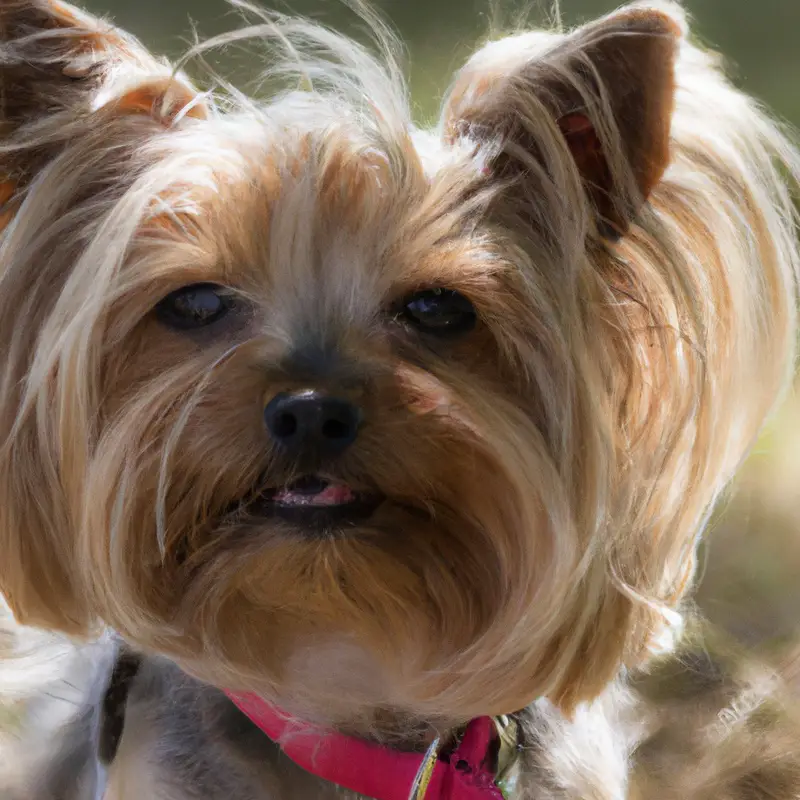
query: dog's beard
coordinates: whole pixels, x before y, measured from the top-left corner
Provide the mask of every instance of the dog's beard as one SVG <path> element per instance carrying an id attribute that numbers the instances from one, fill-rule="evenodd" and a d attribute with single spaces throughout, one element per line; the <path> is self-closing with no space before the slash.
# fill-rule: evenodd
<path id="1" fill-rule="evenodd" d="M 230 412 L 224 429 L 214 423 L 220 412 L 215 391 L 241 401 L 252 366 L 244 352 L 218 367 L 215 380 L 186 416 L 178 385 L 168 395 L 162 381 L 151 386 L 152 398 L 132 397 L 108 424 L 92 465 L 84 540 L 91 569 L 85 579 L 95 585 L 107 620 L 128 638 L 174 657 L 190 671 L 220 686 L 246 686 L 287 707 L 302 707 L 306 714 L 339 713 L 346 722 L 366 709 L 393 708 L 433 716 L 468 717 L 487 709 L 511 711 L 531 699 L 528 673 L 517 684 L 505 677 L 511 661 L 534 658 L 555 634 L 574 586 L 575 555 L 569 538 L 553 541 L 539 488 L 550 485 L 549 512 L 557 508 L 558 480 L 547 460 L 536 424 L 507 402 L 472 389 L 482 403 L 496 406 L 491 420 L 481 420 L 468 396 L 459 400 L 423 373 L 415 383 L 407 367 L 376 392 L 396 398 L 394 403 L 376 411 L 351 452 L 308 473 L 297 468 L 264 440 L 261 419 Z M 157 404 L 173 408 L 181 423 L 153 412 Z M 325 661 L 325 651 L 347 652 L 347 659 Z M 297 663 L 308 678 L 314 663 L 321 674 L 313 680 L 298 677 Z M 520 619 L 521 607 L 539 610 Z"/>

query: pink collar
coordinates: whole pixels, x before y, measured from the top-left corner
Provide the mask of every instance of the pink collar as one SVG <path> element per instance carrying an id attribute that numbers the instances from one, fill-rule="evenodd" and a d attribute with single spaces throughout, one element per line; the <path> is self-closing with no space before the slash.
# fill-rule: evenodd
<path id="1" fill-rule="evenodd" d="M 426 758 L 423 754 L 398 751 L 314 726 L 285 714 L 255 695 L 226 692 L 235 705 L 272 740 L 279 744 L 284 753 L 301 768 L 327 781 L 375 800 L 410 800 L 413 785 Z M 426 791 L 416 796 L 428 800 L 503 800 L 503 794 L 496 784 L 493 764 L 497 747 L 498 734 L 493 719 L 480 716 L 469 723 L 458 747 L 449 757 L 436 759 Z"/>

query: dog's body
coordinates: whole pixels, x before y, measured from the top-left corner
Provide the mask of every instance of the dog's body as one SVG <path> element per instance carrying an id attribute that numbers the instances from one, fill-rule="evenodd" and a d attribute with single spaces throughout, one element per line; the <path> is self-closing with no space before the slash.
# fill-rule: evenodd
<path id="1" fill-rule="evenodd" d="M 57 1 L 7 0 L 0 7 L 0 161 L 3 207 L 0 253 L 0 588 L 20 623 L 80 639 L 115 633 L 69 655 L 85 666 L 74 720 L 17 761 L 23 796 L 108 791 L 112 797 L 328 797 L 341 791 L 298 769 L 236 707 L 269 709 L 358 742 L 436 756 L 419 780 L 486 783 L 484 762 L 452 761 L 475 720 L 517 717 L 518 796 L 536 798 L 796 797 L 796 750 L 757 682 L 712 674 L 703 694 L 661 701 L 637 679 L 683 637 L 680 610 L 694 573 L 696 544 L 711 509 L 789 382 L 794 366 L 798 253 L 792 192 L 800 172 L 799 154 L 781 129 L 723 78 L 715 59 L 689 43 L 683 13 L 671 4 L 630 7 L 570 33 L 526 33 L 487 45 L 456 75 L 435 132 L 415 128 L 387 32 L 364 10 L 382 48 L 381 62 L 347 39 L 310 24 L 267 15 L 246 35 L 263 37 L 284 53 L 266 72 L 270 83 L 288 75 L 289 88 L 262 105 L 233 92 L 216 101 L 122 33 Z M 732 767 L 722 778 L 705 755 L 729 744 Z"/>

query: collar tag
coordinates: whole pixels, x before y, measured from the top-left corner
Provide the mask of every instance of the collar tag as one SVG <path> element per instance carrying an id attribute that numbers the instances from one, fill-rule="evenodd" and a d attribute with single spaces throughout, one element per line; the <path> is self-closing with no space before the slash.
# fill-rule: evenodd
<path id="1" fill-rule="evenodd" d="M 512 800 L 516 797 L 521 771 L 521 765 L 519 755 L 519 725 L 512 717 L 502 716 L 494 719 L 499 738 L 499 747 L 497 763 L 497 772 L 495 781 L 505 800 Z"/>
<path id="2" fill-rule="evenodd" d="M 439 737 L 436 737 L 428 748 L 421 763 L 410 792 L 408 800 L 425 800 L 427 792 L 438 758 L 441 741 Z"/>

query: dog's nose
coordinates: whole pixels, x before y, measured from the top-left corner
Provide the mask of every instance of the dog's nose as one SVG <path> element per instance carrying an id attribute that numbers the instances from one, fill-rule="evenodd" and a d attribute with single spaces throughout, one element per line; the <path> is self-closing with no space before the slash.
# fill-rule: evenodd
<path id="1" fill-rule="evenodd" d="M 281 393 L 272 398 L 265 408 L 264 414 L 267 428 L 274 441 L 295 457 L 307 456 L 330 457 L 339 455 L 355 441 L 361 420 L 361 410 L 349 401 L 313 391 L 292 394 Z"/>

